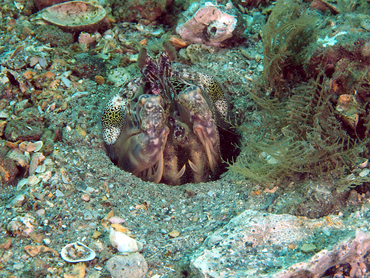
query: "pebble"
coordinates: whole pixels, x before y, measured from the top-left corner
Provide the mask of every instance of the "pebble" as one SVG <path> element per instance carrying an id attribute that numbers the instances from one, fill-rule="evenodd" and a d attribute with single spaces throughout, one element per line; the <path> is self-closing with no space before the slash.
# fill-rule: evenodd
<path id="1" fill-rule="evenodd" d="M 72 86 L 72 82 L 68 79 L 64 77 L 62 77 L 61 80 L 66 87 L 70 88 Z"/>
<path id="2" fill-rule="evenodd" d="M 11 208 L 20 207 L 26 202 L 26 196 L 23 194 L 19 194 L 21 195 L 18 195 L 7 205 L 6 206 L 7 209 Z"/>
<path id="3" fill-rule="evenodd" d="M 360 177 L 364 177 L 368 175 L 370 171 L 370 169 L 366 168 L 362 170 L 359 174 Z"/>
<path id="4" fill-rule="evenodd" d="M 60 190 L 56 190 L 55 194 L 57 198 L 58 197 L 64 197 L 64 195 Z"/>
<path id="5" fill-rule="evenodd" d="M 17 263 L 13 265 L 13 268 L 17 270 L 22 270 L 20 269 L 24 268 L 24 264 L 22 263 Z"/>
<path id="6" fill-rule="evenodd" d="M 45 245 L 49 245 L 51 242 L 52 241 L 48 238 L 44 238 L 46 239 L 43 239 L 43 241 Z"/>
<path id="7" fill-rule="evenodd" d="M 86 183 L 85 183 L 81 181 L 80 181 L 76 183 L 76 190 L 81 191 L 79 192 L 83 192 L 85 191 L 87 187 Z"/>
<path id="8" fill-rule="evenodd" d="M 83 216 L 84 220 L 92 220 L 93 218 L 93 216 L 91 212 L 87 211 L 85 211 Z"/>
<path id="9" fill-rule="evenodd" d="M 45 164 L 44 164 L 37 166 L 37 168 L 35 170 L 36 173 L 41 173 L 45 172 L 46 168 Z"/>
<path id="10" fill-rule="evenodd" d="M 134 253 L 127 256 L 115 256 L 109 259 L 106 264 L 106 268 L 110 273 L 112 278 L 119 278 L 123 277 L 138 278 L 144 277 L 144 276 L 148 271 L 148 265 L 144 257 L 139 253 Z"/>
<path id="11" fill-rule="evenodd" d="M 90 195 L 88 194 L 83 194 L 81 197 L 82 200 L 86 202 L 89 202 L 90 200 Z"/>
<path id="12" fill-rule="evenodd" d="M 330 236 L 331 234 L 330 229 L 328 227 L 324 227 L 322 231 L 323 231 L 323 232 L 326 236 Z"/>
<path id="13" fill-rule="evenodd" d="M 95 189 L 91 187 L 87 187 L 85 191 L 87 193 L 91 193 L 95 191 Z"/>
<path id="14" fill-rule="evenodd" d="M 41 216 L 45 214 L 45 210 L 44 209 L 40 209 L 36 211 L 36 214 L 39 216 Z"/>
<path id="15" fill-rule="evenodd" d="M 0 111 L 0 118 L 5 119 L 6 119 L 10 116 L 9 115 L 7 112 L 1 111 Z"/>
<path id="16" fill-rule="evenodd" d="M 305 253 L 314 252 L 317 248 L 318 247 L 314 244 L 310 243 L 306 243 L 304 244 L 303 244 L 300 250 Z"/>

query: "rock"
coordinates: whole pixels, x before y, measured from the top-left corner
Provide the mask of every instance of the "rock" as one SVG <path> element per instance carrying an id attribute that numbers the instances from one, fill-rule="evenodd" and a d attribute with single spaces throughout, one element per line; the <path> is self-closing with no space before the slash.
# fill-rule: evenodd
<path id="1" fill-rule="evenodd" d="M 23 120 L 10 120 L 6 126 L 4 133 L 6 139 L 13 142 L 18 141 L 38 141 L 41 137 L 43 133 L 43 124 L 39 122 L 35 121 L 29 123 Z"/>
<path id="2" fill-rule="evenodd" d="M 0 152 L 0 185 L 13 181 L 18 173 L 19 172 L 18 169 L 12 159 L 6 157 L 2 154 Z"/>
<path id="3" fill-rule="evenodd" d="M 112 11 L 115 18 L 120 22 L 130 22 L 135 21 L 139 22 L 140 21 L 149 22 L 149 23 L 155 20 L 159 17 L 166 13 L 168 7 L 172 4 L 173 0 L 154 1 L 150 0 L 142 0 L 138 1 L 134 0 L 132 1 L 114 1 L 112 7 Z"/>
<path id="4" fill-rule="evenodd" d="M 236 14 L 239 12 L 235 9 L 226 10 L 222 5 L 217 5 L 217 7 L 208 2 L 202 6 L 193 14 L 194 6 L 200 4 L 195 3 L 184 13 L 185 17 L 192 16 L 186 22 L 177 26 L 176 31 L 184 40 L 194 43 L 200 43 L 212 46 L 220 46 L 222 42 L 233 37 L 238 22 Z"/>
<path id="5" fill-rule="evenodd" d="M 34 231 L 35 227 L 37 224 L 36 220 L 33 216 L 29 214 L 25 214 L 24 216 L 18 216 L 14 218 L 9 222 L 7 226 L 7 230 L 12 236 L 16 236 L 20 235 L 21 236 L 28 237 L 31 232 Z"/>
<path id="6" fill-rule="evenodd" d="M 109 259 L 106 265 L 107 269 L 110 273 L 113 278 L 124 278 L 128 277 L 133 278 L 139 278 L 144 277 L 148 270 L 148 265 L 145 259 L 140 253 L 134 253 L 127 256 L 116 256 Z"/>
<path id="7" fill-rule="evenodd" d="M 105 65 L 103 60 L 97 56 L 89 55 L 87 53 L 83 53 L 75 56 L 76 62 L 73 67 L 73 71 L 80 77 L 83 78 L 87 78 L 94 79 L 95 76 L 99 75 L 104 76 L 106 70 Z"/>
<path id="8" fill-rule="evenodd" d="M 90 195 L 86 193 L 87 194 L 83 194 L 81 197 L 82 200 L 86 202 L 89 202 L 90 200 Z"/>
<path id="9" fill-rule="evenodd" d="M 12 199 L 10 203 L 5 206 L 5 208 L 9 209 L 12 208 L 21 207 L 26 201 L 27 203 L 27 199 L 25 195 L 24 194 L 20 194 L 18 195 Z"/>
<path id="10" fill-rule="evenodd" d="M 60 28 L 56 26 L 50 25 L 43 25 L 38 27 L 37 27 L 34 31 L 36 35 L 36 39 L 41 42 L 46 44 L 50 44 L 50 46 L 55 47 L 64 47 L 73 44 L 74 40 L 73 36 L 71 33 L 65 32 Z"/>
<path id="11" fill-rule="evenodd" d="M 32 261 L 31 266 L 32 270 L 35 277 L 46 277 L 47 275 L 47 270 L 49 266 L 49 264 L 45 261 L 41 259 L 37 258 L 36 258 Z"/>
<path id="12" fill-rule="evenodd" d="M 314 220 L 285 214 L 277 215 L 248 210 L 231 220 L 225 227 L 220 229 L 206 239 L 204 245 L 191 259 L 191 269 L 200 277 L 274 277 L 279 278 L 298 277 L 321 277 L 331 267 L 343 264 L 350 264 L 354 272 L 362 274 L 363 269 L 354 269 L 355 266 L 364 264 L 366 255 L 370 249 L 370 234 L 367 230 L 366 208 L 361 219 L 356 212 L 347 219 L 332 215 Z"/>

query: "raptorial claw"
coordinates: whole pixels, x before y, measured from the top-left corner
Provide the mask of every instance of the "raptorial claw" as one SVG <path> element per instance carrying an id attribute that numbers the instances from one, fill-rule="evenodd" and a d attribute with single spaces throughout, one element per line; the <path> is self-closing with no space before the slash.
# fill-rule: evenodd
<path id="1" fill-rule="evenodd" d="M 193 124 L 193 133 L 196 135 L 203 146 L 208 160 L 208 166 L 214 174 L 218 167 L 220 160 L 219 139 L 218 128 L 213 118 L 213 114 L 206 100 L 202 95 L 202 92 L 199 87 L 191 86 L 180 93 L 178 98 L 181 105 L 180 115 L 185 122 L 189 122 Z"/>
<path id="2" fill-rule="evenodd" d="M 184 174 L 186 169 L 186 165 L 184 164 L 180 171 L 179 171 L 175 177 L 176 179 L 180 179 Z"/>
<path id="3" fill-rule="evenodd" d="M 194 172 L 199 173 L 200 171 L 196 165 L 189 159 L 188 161 L 189 165 Z"/>
<path id="4" fill-rule="evenodd" d="M 130 172 L 144 180 L 159 182 L 163 176 L 164 166 L 163 154 L 169 132 L 168 127 L 164 125 L 164 116 L 163 101 L 160 96 L 142 95 L 139 99 L 136 108 L 137 112 L 135 117 L 127 119 L 118 139 L 111 145 L 107 146 L 108 155 L 117 157 L 116 162 L 118 166 L 125 170 Z"/>

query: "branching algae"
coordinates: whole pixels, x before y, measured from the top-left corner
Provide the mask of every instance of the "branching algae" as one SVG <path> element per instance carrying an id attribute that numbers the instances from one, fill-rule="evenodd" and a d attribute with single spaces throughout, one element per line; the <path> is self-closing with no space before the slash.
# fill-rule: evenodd
<path id="1" fill-rule="evenodd" d="M 342 41 L 338 38 L 339 44 L 325 48 L 319 39 L 327 30 L 327 24 L 319 19 L 320 15 L 309 10 L 306 5 L 298 1 L 278 1 L 263 31 L 264 53 L 264 80 L 254 86 L 249 95 L 260 108 L 261 117 L 258 124 L 247 122 L 240 127 L 243 134 L 242 152 L 230 169 L 248 178 L 261 182 L 281 182 L 287 179 L 296 178 L 320 177 L 333 180 L 337 185 L 337 190 L 342 191 L 369 180 L 367 176 L 359 175 L 361 169 L 357 167 L 368 155 L 370 119 L 368 103 L 370 95 L 367 93 L 370 87 L 369 54 L 370 41 L 367 35 L 359 34 L 349 35 Z"/>

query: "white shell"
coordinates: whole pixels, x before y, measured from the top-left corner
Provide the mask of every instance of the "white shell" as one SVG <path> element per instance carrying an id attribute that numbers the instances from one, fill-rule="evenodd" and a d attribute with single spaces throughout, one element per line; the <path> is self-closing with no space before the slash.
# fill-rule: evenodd
<path id="1" fill-rule="evenodd" d="M 45 164 L 44 164 L 37 166 L 37 168 L 35 170 L 36 173 L 44 173 L 46 171 L 46 167 Z"/>
<path id="2" fill-rule="evenodd" d="M 89 261 L 93 260 L 96 257 L 96 253 L 85 245 L 79 242 L 73 242 L 75 243 L 67 244 L 61 251 L 61 255 L 62 259 L 68 262 L 73 263 Z"/>
<path id="3" fill-rule="evenodd" d="M 366 160 L 358 166 L 361 168 L 363 168 L 367 167 L 369 159 L 368 161 L 368 159 Z"/>
<path id="4" fill-rule="evenodd" d="M 115 231 L 112 227 L 111 229 L 110 236 L 110 240 L 113 247 L 118 248 L 116 249 L 120 252 L 135 252 L 139 251 L 142 247 L 142 243 L 138 242 L 134 239 L 121 232 L 117 231 Z"/>
<path id="5" fill-rule="evenodd" d="M 17 184 L 16 190 L 18 191 L 22 189 L 24 186 L 24 185 L 28 185 L 29 181 L 28 178 L 23 178 L 25 179 L 20 180 Z"/>
<path id="6" fill-rule="evenodd" d="M 37 141 L 33 143 L 35 149 L 34 152 L 38 152 L 43 146 L 43 142 L 41 141 Z"/>

